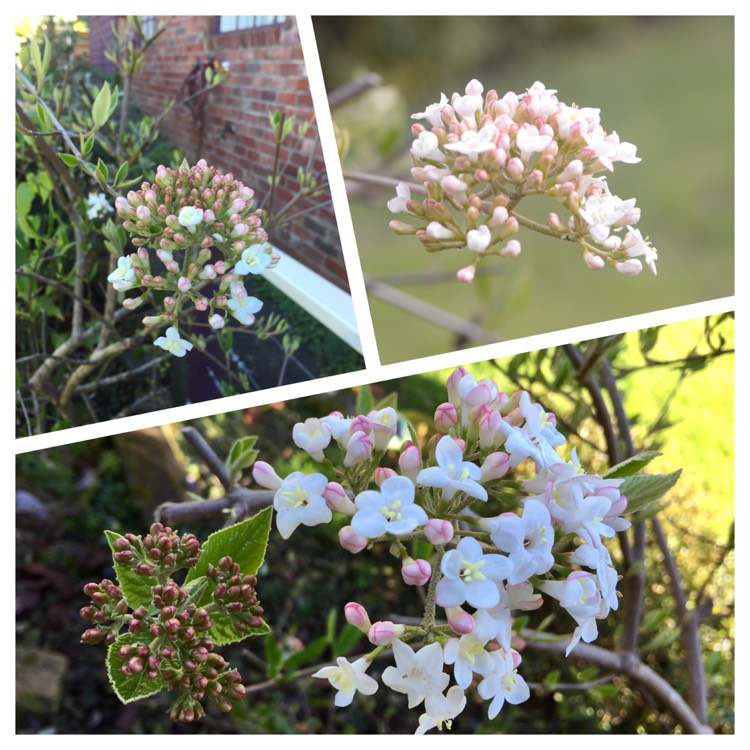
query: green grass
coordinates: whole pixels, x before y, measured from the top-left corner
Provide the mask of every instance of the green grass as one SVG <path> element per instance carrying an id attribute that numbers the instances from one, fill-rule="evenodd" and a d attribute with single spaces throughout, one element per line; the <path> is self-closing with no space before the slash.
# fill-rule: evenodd
<path id="1" fill-rule="evenodd" d="M 475 74 L 489 88 L 520 91 L 538 79 L 557 90 L 562 102 L 601 107 L 603 127 L 636 144 L 643 161 L 637 165 L 619 164 L 609 181 L 612 191 L 622 197 L 636 197 L 643 214 L 639 227 L 660 251 L 658 278 L 645 271 L 637 278 L 624 278 L 609 268 L 593 273 L 582 264 L 576 247 L 522 230 L 518 236 L 524 249 L 516 260 L 493 259 L 485 264 L 503 268 L 502 274 L 465 286 L 455 281 L 401 287 L 404 291 L 462 317 L 481 321 L 500 341 L 732 295 L 734 291 L 733 256 L 733 94 L 733 19 L 729 17 L 689 17 L 646 21 L 613 18 L 595 35 L 568 48 L 563 43 L 540 50 L 531 63 L 495 70 L 489 49 L 485 66 Z M 471 261 L 473 254 L 468 250 L 427 254 L 415 238 L 394 236 L 387 226 L 392 216 L 385 207 L 390 190 L 350 203 L 364 273 L 382 277 L 395 273 L 455 270 Z M 386 363 L 457 349 L 455 336 L 429 322 L 411 318 L 405 327 L 406 313 L 371 296 L 371 308 L 381 359 Z M 400 176 L 408 175 L 409 159 L 405 155 L 391 173 Z M 445 89 L 445 83 L 435 80 L 434 91 Z M 533 216 L 543 218 L 551 204 Z M 408 138 L 409 121 L 404 122 L 404 136 Z"/>

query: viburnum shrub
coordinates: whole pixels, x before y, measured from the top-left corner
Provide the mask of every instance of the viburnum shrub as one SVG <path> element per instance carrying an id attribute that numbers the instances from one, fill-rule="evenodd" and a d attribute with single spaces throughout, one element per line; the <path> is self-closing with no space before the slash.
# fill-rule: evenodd
<path id="1" fill-rule="evenodd" d="M 354 555 L 381 543 L 398 562 L 405 586 L 425 586 L 423 615 L 418 625 L 387 621 L 373 621 L 363 605 L 351 601 L 344 606 L 346 620 L 366 634 L 374 649 L 352 663 L 343 657 L 314 673 L 337 689 L 335 705 L 348 707 L 358 691 L 370 696 L 378 690 L 378 682 L 366 672 L 376 657 L 390 648 L 396 665 L 385 668 L 381 681 L 390 689 L 406 695 L 409 708 L 422 707 L 417 733 L 450 725 L 466 706 L 466 692 L 476 679 L 478 696 L 489 703 L 488 718 L 495 719 L 505 702 L 519 704 L 531 695 L 520 669 L 522 642 L 514 638 L 514 615 L 543 607 L 568 615 L 572 633 L 566 653 L 598 636 L 597 624 L 618 608 L 618 575 L 606 541 L 632 524 L 622 516 L 652 504 L 677 480 L 675 475 L 636 475 L 656 454 L 638 454 L 600 476 L 587 473 L 557 427 L 555 417 L 523 391 L 508 396 L 490 379 L 478 379 L 460 367 L 447 380 L 448 400 L 435 409 L 436 434 L 422 452 L 415 430 L 407 423 L 412 439 L 401 441 L 399 434 L 405 420 L 398 415 L 392 397 L 349 418 L 338 412 L 294 425 L 292 442 L 325 467 L 326 474 L 295 471 L 282 479 L 268 463 L 257 461 L 252 470 L 257 483 L 275 491 L 276 527 L 285 540 L 300 527 L 338 522 L 341 547 Z M 392 445 L 399 449 L 398 472 L 381 464 Z"/>
<path id="2" fill-rule="evenodd" d="M 204 717 L 203 701 L 210 698 L 221 712 L 229 712 L 246 694 L 240 675 L 216 651 L 216 647 L 271 632 L 262 617 L 263 611 L 256 592 L 256 572 L 264 559 L 272 512 L 267 508 L 251 518 L 210 535 L 202 547 L 193 533 L 180 536 L 170 528 L 155 522 L 144 537 L 105 531 L 112 553 L 117 582 L 107 579 L 83 587 L 92 604 L 81 608 L 80 616 L 91 624 L 80 640 L 91 645 L 102 643 L 108 646 L 107 669 L 112 687 L 124 704 L 169 689 L 180 693 L 169 710 L 170 718 L 188 723 Z M 187 570 L 180 584 L 174 577 L 178 572 Z"/>
<path id="3" fill-rule="evenodd" d="M 180 358 L 193 348 L 193 344 L 179 336 L 179 315 L 188 306 L 207 312 L 208 322 L 213 329 L 224 328 L 228 313 L 243 325 L 251 325 L 263 303 L 249 294 L 245 284 L 245 276 L 259 274 L 278 263 L 279 255 L 273 252 L 261 223 L 261 210 L 253 210 L 254 190 L 201 160 L 191 168 L 185 160 L 177 170 L 160 165 L 153 183 L 144 182 L 139 191 L 130 191 L 126 198 L 118 197 L 115 202 L 116 210 L 138 251 L 119 258 L 117 268 L 107 277 L 116 290 L 122 292 L 135 288 L 145 289 L 140 295 L 123 299 L 122 304 L 129 309 L 136 309 L 156 291 L 168 293 L 162 300 L 164 313 L 144 317 L 143 324 L 151 326 L 169 324 L 165 335 L 156 339 L 155 344 Z M 148 247 L 154 248 L 165 270 L 152 274 Z M 216 278 L 219 286 L 213 286 L 210 298 L 201 291 Z M 214 250 L 222 257 L 212 262 Z"/>
<path id="4" fill-rule="evenodd" d="M 611 193 L 606 177 L 616 162 L 631 164 L 639 162 L 634 144 L 622 141 L 616 131 L 606 132 L 601 125 L 599 108 L 568 106 L 556 98 L 556 91 L 537 81 L 521 95 L 509 91 L 502 97 L 493 89 L 483 96 L 483 85 L 475 79 L 467 84 L 464 96 L 454 92 L 449 102 L 446 96 L 411 117 L 428 122 L 413 124 L 412 177 L 428 194 L 424 200 L 415 199 L 408 184 L 399 183 L 396 197 L 387 203 L 392 213 L 405 212 L 417 220 L 417 225 L 392 220 L 390 227 L 399 234 L 415 234 L 428 252 L 464 247 L 477 253 L 473 262 L 456 273 L 460 281 L 472 282 L 479 262 L 490 256 L 516 257 L 522 250 L 516 235 L 521 227 L 578 244 L 585 265 L 594 271 L 608 264 L 629 277 L 641 273 L 643 261 L 655 275 L 657 251 L 635 226 L 641 216 L 634 199 L 623 200 Z M 518 213 L 518 206 L 526 197 L 544 195 L 556 199 L 569 214 L 566 219 L 551 211 L 543 225 Z"/>

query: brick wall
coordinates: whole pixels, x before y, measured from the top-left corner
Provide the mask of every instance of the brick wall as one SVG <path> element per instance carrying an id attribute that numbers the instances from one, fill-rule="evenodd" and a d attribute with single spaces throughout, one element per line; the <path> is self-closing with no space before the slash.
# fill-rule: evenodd
<path id="1" fill-rule="evenodd" d="M 161 133 L 184 151 L 190 164 L 202 158 L 226 172 L 230 172 L 254 189 L 259 203 L 268 191 L 267 177 L 272 172 L 275 148 L 268 119 L 269 110 L 279 109 L 299 120 L 314 119 L 314 114 L 299 37 L 295 20 L 289 17 L 280 25 L 218 34 L 218 18 L 214 16 L 158 17 L 166 23 L 167 30 L 148 52 L 142 69 L 134 82 L 132 99 L 144 113 L 159 114 L 165 99 L 176 99 L 187 75 L 198 61 L 212 58 L 229 63 L 231 76 L 228 81 L 209 93 L 202 117 L 184 106 L 177 107 L 163 123 Z M 285 229 L 272 231 L 270 238 L 273 243 L 343 289 L 349 290 L 334 212 L 330 203 L 320 207 L 328 196 L 327 190 L 323 197 L 301 200 L 290 213 L 305 212 Z M 286 166 L 276 193 L 275 211 L 295 194 L 297 169 L 311 162 L 315 171 L 325 169 L 314 123 L 302 142 L 290 137 L 282 149 L 280 163 Z M 92 38 L 95 30 L 89 19 Z"/>
<path id="2" fill-rule="evenodd" d="M 89 27 L 89 34 L 88 39 L 90 64 L 106 72 L 115 72 L 115 67 L 114 63 L 105 57 L 105 51 L 111 48 L 114 41 L 112 30 L 112 24 L 116 22 L 118 17 L 114 16 L 92 16 L 86 17 Z"/>

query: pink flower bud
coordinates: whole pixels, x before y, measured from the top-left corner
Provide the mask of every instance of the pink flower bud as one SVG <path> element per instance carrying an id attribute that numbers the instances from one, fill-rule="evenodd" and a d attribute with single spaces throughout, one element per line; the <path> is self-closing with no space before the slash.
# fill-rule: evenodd
<path id="1" fill-rule="evenodd" d="M 136 210 L 136 215 L 140 220 L 144 221 L 148 221 L 151 217 L 151 213 L 148 207 L 141 205 Z"/>
<path id="2" fill-rule="evenodd" d="M 642 270 L 642 264 L 638 259 L 634 258 L 620 262 L 615 263 L 616 270 L 622 274 L 628 276 L 637 276 Z"/>
<path id="3" fill-rule="evenodd" d="M 247 206 L 247 201 L 243 199 L 235 199 L 232 203 L 230 209 L 234 212 L 243 211 Z"/>
<path id="4" fill-rule="evenodd" d="M 353 516 L 356 511 L 356 507 L 351 499 L 347 495 L 342 485 L 336 482 L 329 482 L 326 486 L 324 490 L 323 496 L 329 508 L 337 511 L 349 516 Z"/>
<path id="5" fill-rule="evenodd" d="M 456 272 L 456 276 L 458 281 L 464 283 L 470 283 L 474 280 L 476 273 L 476 268 L 473 264 L 460 269 Z"/>
<path id="6" fill-rule="evenodd" d="M 163 301 L 164 307 L 168 310 L 169 310 L 173 309 L 176 303 L 176 301 L 173 297 L 169 296 L 166 296 Z"/>
<path id="7" fill-rule="evenodd" d="M 219 275 L 223 275 L 228 269 L 228 264 L 224 261 L 219 261 L 215 262 L 214 267 L 215 273 Z"/>
<path id="8" fill-rule="evenodd" d="M 122 306 L 130 310 L 136 309 L 143 301 L 143 297 L 137 297 L 133 298 L 125 298 L 122 302 Z"/>
<path id="9" fill-rule="evenodd" d="M 126 213 L 130 210 L 130 205 L 127 200 L 127 199 L 121 196 L 118 196 L 115 201 L 115 206 L 118 212 L 122 212 Z"/>
<path id="10" fill-rule="evenodd" d="M 401 624 L 395 624 L 390 621 L 380 621 L 373 624 L 369 630 L 368 635 L 370 642 L 377 646 L 384 646 L 389 644 L 394 640 L 401 637 L 405 632 L 405 626 Z"/>
<path id="11" fill-rule="evenodd" d="M 437 407 L 434 418 L 436 426 L 439 432 L 446 434 L 450 432 L 451 428 L 457 424 L 457 413 L 456 408 L 453 404 L 446 402 Z"/>
<path id="12" fill-rule="evenodd" d="M 223 316 L 217 313 L 216 313 L 209 317 L 208 322 L 213 329 L 218 330 L 225 326 L 225 320 Z"/>
<path id="13" fill-rule="evenodd" d="M 478 417 L 479 415 L 479 426 L 480 448 L 485 449 L 495 446 L 502 418 L 498 411 L 484 405 L 479 408 Z"/>
<path id="14" fill-rule="evenodd" d="M 466 448 L 466 441 L 460 438 L 453 438 L 453 442 L 459 447 L 462 453 L 464 452 Z"/>
<path id="15" fill-rule="evenodd" d="M 215 213 L 209 209 L 204 211 L 203 215 L 203 219 L 204 223 L 209 224 L 207 223 L 212 223 L 216 220 Z"/>
<path id="16" fill-rule="evenodd" d="M 178 280 L 177 286 L 179 290 L 183 292 L 187 292 L 192 286 L 192 282 L 187 277 L 183 276 Z"/>
<path id="17" fill-rule="evenodd" d="M 392 469 L 384 467 L 378 467 L 375 471 L 374 475 L 374 479 L 378 487 L 382 486 L 383 482 L 387 479 L 391 477 L 397 476 L 397 473 Z"/>
<path id="18" fill-rule="evenodd" d="M 198 275 L 202 279 L 216 279 L 216 272 L 213 266 L 209 264 L 203 267 Z"/>
<path id="19" fill-rule="evenodd" d="M 513 157 L 507 162 L 506 169 L 511 179 L 518 180 L 523 176 L 524 170 L 524 163 L 519 157 Z"/>
<path id="20" fill-rule="evenodd" d="M 425 536 L 430 543 L 434 545 L 444 545 L 450 542 L 454 535 L 453 525 L 449 521 L 441 519 L 430 519 L 424 527 L 424 532 Z"/>
<path id="21" fill-rule="evenodd" d="M 352 436 L 354 433 L 359 431 L 367 433 L 371 432 L 373 428 L 370 422 L 367 417 L 361 415 L 356 417 L 351 421 L 349 429 Z"/>
<path id="22" fill-rule="evenodd" d="M 247 234 L 249 230 L 248 225 L 243 223 L 237 223 L 233 228 L 232 233 L 231 233 L 233 237 L 241 237 Z"/>
<path id="23" fill-rule="evenodd" d="M 282 484 L 282 480 L 275 471 L 268 463 L 261 461 L 256 461 L 252 469 L 253 477 L 257 484 L 269 489 L 278 490 Z"/>
<path id="24" fill-rule="evenodd" d="M 147 316 L 143 318 L 142 323 L 147 326 L 152 326 L 156 325 L 160 323 L 165 319 L 163 315 L 158 316 Z"/>
<path id="25" fill-rule="evenodd" d="M 510 459 L 507 453 L 501 452 L 494 452 L 487 456 L 481 467 L 481 477 L 480 482 L 486 482 L 501 478 L 507 473 L 510 468 Z"/>
<path id="26" fill-rule="evenodd" d="M 208 306 L 208 298 L 202 297 L 194 302 L 194 306 L 196 310 L 203 311 L 207 310 Z"/>
<path id="27" fill-rule="evenodd" d="M 462 367 L 459 367 L 451 373 L 447 381 L 447 386 L 449 401 L 455 406 L 459 406 L 461 402 L 458 392 L 458 384 L 468 373 L 466 369 Z"/>
<path id="28" fill-rule="evenodd" d="M 408 477 L 412 482 L 416 482 L 416 478 L 421 468 L 421 453 L 419 449 L 412 444 L 403 451 L 399 457 L 398 463 L 401 470 L 402 475 Z"/>
<path id="29" fill-rule="evenodd" d="M 429 581 L 432 572 L 430 564 L 426 561 L 422 559 L 414 560 L 410 558 L 406 558 L 401 570 L 402 578 L 407 585 L 418 586 L 423 585 Z"/>
<path id="30" fill-rule="evenodd" d="M 338 534 L 340 543 L 343 548 L 353 554 L 356 554 L 364 549 L 368 543 L 368 539 L 354 532 L 351 526 L 345 526 L 340 529 Z"/>
<path id="31" fill-rule="evenodd" d="M 373 452 L 373 443 L 371 437 L 363 431 L 356 431 L 351 437 L 347 445 L 347 450 L 344 462 L 344 466 L 349 468 L 370 458 Z"/>
<path id="32" fill-rule="evenodd" d="M 473 632 L 475 626 L 475 622 L 472 616 L 466 612 L 460 607 L 449 607 L 445 609 L 448 623 L 451 628 L 456 634 L 463 635 Z"/>
<path id="33" fill-rule="evenodd" d="M 351 625 L 355 627 L 365 634 L 367 634 L 372 626 L 367 612 L 363 606 L 355 602 L 350 602 L 346 604 L 344 609 L 346 621 Z"/>

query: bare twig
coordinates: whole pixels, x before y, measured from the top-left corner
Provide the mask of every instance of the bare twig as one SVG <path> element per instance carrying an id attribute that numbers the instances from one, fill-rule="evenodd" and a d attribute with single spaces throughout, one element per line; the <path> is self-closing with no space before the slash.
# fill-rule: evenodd
<path id="1" fill-rule="evenodd" d="M 636 655 L 626 652 L 613 652 L 600 647 L 580 642 L 573 651 L 574 656 L 594 663 L 628 677 L 641 687 L 651 691 L 688 732 L 698 734 L 713 734 L 713 730 L 700 719 L 682 697 L 668 682 L 640 660 Z M 567 647 L 567 641 L 525 629 L 520 633 L 530 648 L 547 652 L 564 653 Z"/>
<path id="2" fill-rule="evenodd" d="M 459 335 L 471 341 L 482 343 L 494 343 L 503 340 L 472 321 L 467 321 L 444 310 L 398 290 L 373 277 L 365 276 L 365 282 L 368 290 L 372 295 L 422 318 L 437 326 Z"/>
<path id="3" fill-rule="evenodd" d="M 328 98 L 329 107 L 333 109 L 355 98 L 368 89 L 377 87 L 382 84 L 382 77 L 375 73 L 369 73 L 353 81 L 340 86 L 329 93 Z"/>
<path id="4" fill-rule="evenodd" d="M 210 446 L 197 429 L 187 426 L 182 429 L 183 436 L 188 440 L 195 450 L 206 463 L 211 471 L 219 480 L 226 491 L 228 492 L 232 489 L 233 485 L 231 477 L 224 463 Z"/>

